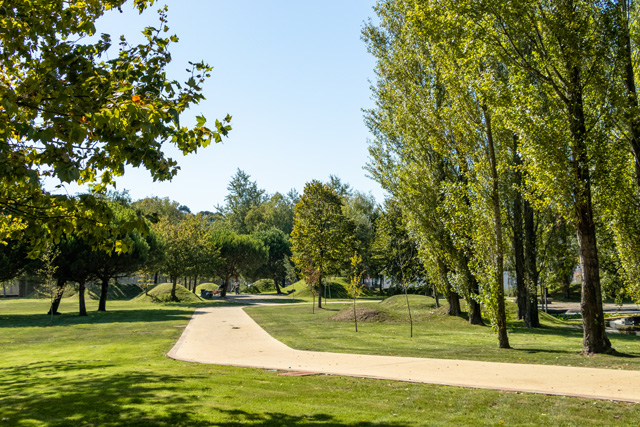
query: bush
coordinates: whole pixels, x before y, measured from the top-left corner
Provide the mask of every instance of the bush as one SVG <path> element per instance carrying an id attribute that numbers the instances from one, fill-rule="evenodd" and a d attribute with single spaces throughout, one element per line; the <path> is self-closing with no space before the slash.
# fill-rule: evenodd
<path id="1" fill-rule="evenodd" d="M 276 290 L 274 282 L 272 279 L 260 279 L 253 284 L 253 286 L 257 287 L 260 291 L 261 292 L 269 292 L 274 291 Z"/>
<path id="2" fill-rule="evenodd" d="M 260 294 L 261 292 L 260 288 L 259 287 L 254 285 L 255 284 L 242 284 L 240 287 L 240 292 L 242 293 L 255 294 Z"/>
<path id="3" fill-rule="evenodd" d="M 274 282 L 272 279 L 260 279 L 255 282 L 251 284 L 245 284 L 241 285 L 241 293 L 258 294 L 268 292 L 272 292 L 276 290 Z"/>

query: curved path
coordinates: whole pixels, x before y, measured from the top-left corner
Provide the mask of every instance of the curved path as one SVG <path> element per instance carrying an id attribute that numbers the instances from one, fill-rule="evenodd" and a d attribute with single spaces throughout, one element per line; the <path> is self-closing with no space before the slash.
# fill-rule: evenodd
<path id="1" fill-rule="evenodd" d="M 184 361 L 221 365 L 290 371 L 294 374 L 327 374 L 489 389 L 539 393 L 633 402 L 640 402 L 640 371 L 634 371 L 470 361 L 329 353 L 294 350 L 272 337 L 246 314 L 242 307 L 209 307 L 196 310 L 180 339 L 167 355 L 171 358 Z"/>

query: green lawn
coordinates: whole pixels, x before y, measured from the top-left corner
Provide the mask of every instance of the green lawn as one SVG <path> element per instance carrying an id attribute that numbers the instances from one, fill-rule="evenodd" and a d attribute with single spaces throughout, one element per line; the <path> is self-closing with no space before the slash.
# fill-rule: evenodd
<path id="1" fill-rule="evenodd" d="M 637 424 L 638 408 L 632 404 L 426 385 L 364 379 L 323 376 L 294 377 L 279 376 L 277 372 L 186 363 L 169 359 L 165 355 L 177 340 L 192 315 L 193 306 L 173 304 L 160 305 L 141 301 L 114 301 L 108 303 L 106 313 L 90 312 L 90 317 L 80 318 L 74 301 L 62 300 L 62 316 L 55 316 L 53 326 L 45 313 L 48 307 L 47 301 L 31 300 L 0 300 L 0 426 L 235 426 L 246 425 L 269 426 L 311 425 L 334 426 L 489 425 L 618 425 L 625 426 Z M 88 301 L 89 310 L 96 310 L 96 301 Z M 364 325 L 363 332 L 373 326 Z"/>
<path id="2" fill-rule="evenodd" d="M 380 303 L 358 303 L 358 307 L 376 308 L 388 314 L 390 321 L 378 323 L 359 323 L 359 332 L 354 332 L 353 322 L 331 320 L 330 317 L 348 306 L 330 304 L 313 314 L 310 306 L 248 308 L 247 312 L 272 335 L 293 348 L 305 350 L 440 358 L 591 367 L 640 370 L 640 338 L 636 336 L 620 335 L 610 335 L 611 342 L 620 355 L 599 355 L 592 357 L 581 357 L 582 331 L 573 327 L 570 322 L 562 322 L 541 312 L 542 329 L 527 329 L 518 321 L 510 321 L 509 338 L 512 349 L 504 350 L 497 348 L 497 338 L 491 327 L 469 325 L 465 319 L 446 316 L 443 308 L 436 310 L 433 299 L 416 295 L 410 295 L 414 321 L 414 337 L 411 339 L 404 300 L 404 296 L 397 296 Z M 514 305 L 509 304 L 510 312 L 513 318 Z"/>

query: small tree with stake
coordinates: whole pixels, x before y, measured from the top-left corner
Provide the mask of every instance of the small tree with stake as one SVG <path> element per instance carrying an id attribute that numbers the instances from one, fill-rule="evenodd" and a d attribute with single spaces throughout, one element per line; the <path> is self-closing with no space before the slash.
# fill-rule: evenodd
<path id="1" fill-rule="evenodd" d="M 350 259 L 351 271 L 350 278 L 350 282 L 348 288 L 349 295 L 353 298 L 353 308 L 355 331 L 358 332 L 357 318 L 356 301 L 359 296 L 363 294 L 362 273 L 363 275 L 362 266 L 362 257 L 356 252 Z"/>
<path id="2" fill-rule="evenodd" d="M 413 336 L 413 324 L 408 295 L 408 285 L 418 277 L 421 265 L 417 255 L 418 249 L 416 242 L 408 234 L 400 211 L 396 203 L 389 199 L 386 203 L 385 210 L 378 220 L 378 232 L 374 246 L 374 251 L 384 267 L 385 274 L 391 276 L 404 290 L 410 325 L 410 335 Z"/>
<path id="3" fill-rule="evenodd" d="M 307 264 L 303 264 L 301 271 L 301 276 L 305 281 L 307 287 L 312 295 L 312 313 L 315 313 L 315 296 L 318 291 L 320 276 L 321 278 L 320 270 L 316 268 L 309 263 L 305 263 Z"/>

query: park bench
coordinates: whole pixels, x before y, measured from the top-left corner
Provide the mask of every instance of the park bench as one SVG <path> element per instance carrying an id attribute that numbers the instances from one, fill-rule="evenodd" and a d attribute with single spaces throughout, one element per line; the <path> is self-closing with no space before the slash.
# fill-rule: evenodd
<path id="1" fill-rule="evenodd" d="M 201 290 L 201 298 L 206 299 L 212 299 L 214 295 L 215 296 L 220 295 L 220 291 L 221 290 L 217 289 L 212 291 L 206 290 Z"/>

